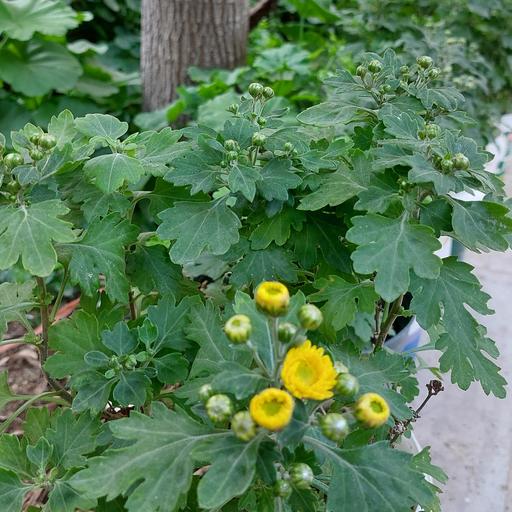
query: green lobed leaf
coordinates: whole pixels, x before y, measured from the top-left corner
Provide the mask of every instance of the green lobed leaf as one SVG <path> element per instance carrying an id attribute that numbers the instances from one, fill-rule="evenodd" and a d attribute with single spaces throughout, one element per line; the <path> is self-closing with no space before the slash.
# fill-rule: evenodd
<path id="1" fill-rule="evenodd" d="M 113 352 L 117 354 L 118 356 L 125 355 L 133 351 L 137 345 L 138 341 L 127 325 L 124 321 L 120 321 L 113 327 L 111 331 L 103 331 L 101 335 L 103 345 Z"/>
<path id="2" fill-rule="evenodd" d="M 291 170 L 291 164 L 289 160 L 282 160 L 272 159 L 260 170 L 261 180 L 257 182 L 257 188 L 260 194 L 269 202 L 274 199 L 284 201 L 288 200 L 288 191 L 297 188 L 302 181 L 300 177 Z"/>
<path id="3" fill-rule="evenodd" d="M 253 231 L 250 236 L 251 246 L 253 250 L 257 250 L 266 249 L 273 241 L 278 246 L 283 246 L 290 237 L 292 226 L 295 231 L 300 231 L 304 220 L 304 215 L 291 208 L 286 207 L 272 217 L 263 219 Z"/>
<path id="4" fill-rule="evenodd" d="M 240 192 L 249 201 L 253 201 L 256 193 L 256 183 L 262 179 L 260 172 L 256 168 L 238 164 L 231 167 L 228 177 L 228 185 L 232 193 Z"/>
<path id="5" fill-rule="evenodd" d="M 24 498 L 27 492 L 34 487 L 31 485 L 24 484 L 14 472 L 0 469 L 0 509 L 4 512 L 21 512 Z"/>
<path id="6" fill-rule="evenodd" d="M 88 114 L 83 117 L 75 119 L 75 128 L 81 133 L 92 138 L 96 137 L 101 139 L 115 141 L 124 135 L 128 130 L 128 123 L 119 121 L 117 118 L 108 114 Z"/>
<path id="7" fill-rule="evenodd" d="M 33 291 L 35 284 L 32 280 L 21 284 L 5 282 L 0 285 L 0 339 L 2 339 L 7 329 L 9 322 L 16 321 L 23 323 L 26 321 L 26 313 L 35 307 L 33 295 Z"/>

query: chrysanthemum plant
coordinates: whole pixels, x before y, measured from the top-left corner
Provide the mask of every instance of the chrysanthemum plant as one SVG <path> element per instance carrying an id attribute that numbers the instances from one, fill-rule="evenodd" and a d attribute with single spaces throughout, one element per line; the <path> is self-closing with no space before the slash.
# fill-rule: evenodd
<path id="1" fill-rule="evenodd" d="M 414 316 L 431 338 L 426 348 L 440 352 L 436 377 L 449 374 L 448 380 L 464 389 L 477 380 L 485 392 L 503 398 L 505 382 L 494 361 L 499 352 L 471 311 L 489 315 L 488 299 L 468 263 L 436 256 L 443 234 L 473 251 L 506 250 L 511 240 L 512 222 L 500 181 L 483 169 L 488 156 L 456 128 L 471 121 L 461 112 L 464 97 L 443 85 L 429 57 L 405 66 L 389 51 L 382 57 L 370 54 L 354 75 L 342 70 L 326 82 L 328 101 L 292 117 L 268 87 L 253 83 L 220 132 L 204 126 L 129 134 L 127 125 L 108 115 L 92 114 L 76 119 L 67 110 L 54 117 L 45 131 L 31 124 L 4 140 L 0 192 L 0 266 L 9 280 L 0 285 L 0 333 L 9 336 L 12 321 L 21 324 L 27 333 L 13 342 L 33 345 L 39 352 L 49 390 L 38 396 L 12 394 L 5 373 L 0 374 L 0 405 L 22 404 L 2 422 L 0 442 L 0 510 L 20 511 L 29 493 L 35 509 L 50 512 L 125 510 L 129 512 L 212 511 L 327 511 L 409 512 L 413 506 L 439 511 L 435 480 L 444 481 L 444 473 L 431 464 L 428 449 L 412 454 L 402 442 L 418 418 L 410 403 L 420 394 L 415 374 L 423 365 L 415 356 L 393 353 L 385 344 L 401 325 L 395 321 Z M 80 297 L 80 305 L 68 319 L 60 319 L 59 308 L 69 296 Z M 483 191 L 484 200 L 461 201 L 454 193 Z M 22 435 L 6 433 L 23 412 Z M 440 391 L 440 382 L 429 383 L 427 399 Z"/>

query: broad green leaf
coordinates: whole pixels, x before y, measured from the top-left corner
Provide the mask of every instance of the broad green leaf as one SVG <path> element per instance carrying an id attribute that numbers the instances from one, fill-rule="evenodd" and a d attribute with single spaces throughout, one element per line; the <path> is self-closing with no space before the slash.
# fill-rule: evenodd
<path id="1" fill-rule="evenodd" d="M 285 208 L 272 217 L 262 220 L 251 234 L 250 238 L 252 250 L 257 250 L 266 249 L 273 241 L 278 246 L 283 246 L 290 237 L 292 226 L 295 231 L 300 231 L 305 216 L 291 208 Z"/>
<path id="2" fill-rule="evenodd" d="M 212 191 L 216 188 L 217 178 L 221 168 L 212 166 L 207 155 L 199 150 L 196 152 L 188 152 L 173 161 L 172 165 L 174 168 L 165 175 L 165 180 L 170 182 L 177 186 L 186 186 L 191 185 L 191 194 L 193 195 L 199 192 L 207 193 Z"/>
<path id="3" fill-rule="evenodd" d="M 420 471 L 424 474 L 429 475 L 440 483 L 444 484 L 448 481 L 448 477 L 442 469 L 432 464 L 430 453 L 430 447 L 426 447 L 420 452 L 413 456 L 412 464 L 416 471 Z M 438 486 L 429 482 L 435 494 L 431 503 L 425 503 L 425 509 L 434 512 L 441 512 L 441 505 L 437 493 L 443 492 Z"/>
<path id="4" fill-rule="evenodd" d="M 7 330 L 8 323 L 14 321 L 18 321 L 22 323 L 26 322 L 26 313 L 35 307 L 35 301 L 33 297 L 33 291 L 35 284 L 32 280 L 21 284 L 7 282 L 0 284 L 0 340 Z"/>
<path id="5" fill-rule="evenodd" d="M 78 392 L 74 398 L 72 406 L 73 411 L 77 413 L 89 411 L 93 414 L 99 414 L 104 410 L 110 397 L 111 392 L 116 380 L 109 380 L 102 374 L 98 372 L 84 372 L 72 380 L 72 387 Z"/>
<path id="6" fill-rule="evenodd" d="M 80 204 L 80 209 L 82 210 L 85 220 L 89 223 L 98 218 L 105 217 L 107 214 L 115 212 L 124 217 L 131 205 L 129 198 L 118 192 L 114 192 L 109 194 L 105 194 L 94 185 L 81 181 L 79 186 L 74 192 L 72 198 L 73 202 Z"/>
<path id="7" fill-rule="evenodd" d="M 57 262 L 57 255 L 52 242 L 72 242 L 75 238 L 71 224 L 58 218 L 65 215 L 70 211 L 60 200 L 56 199 L 16 207 L 11 205 L 0 207 L 0 269 L 6 269 L 12 267 L 20 258 L 25 269 L 33 275 L 40 276 L 48 276 L 53 270 Z"/>
<path id="8" fill-rule="evenodd" d="M 28 442 L 32 443 L 36 443 L 39 438 L 43 437 L 50 424 L 50 413 L 47 407 L 42 407 L 40 408 L 30 408 L 27 412 L 23 426 L 24 435 Z"/>
<path id="9" fill-rule="evenodd" d="M 0 32 L 5 32 L 9 38 L 26 41 L 32 38 L 35 32 L 47 35 L 64 36 L 68 30 L 77 27 L 79 23 L 77 13 L 72 9 L 59 0 L 10 0 L 0 2 Z"/>
<path id="10" fill-rule="evenodd" d="M 67 512 L 73 510 L 95 510 L 96 500 L 86 498 L 80 493 L 70 486 L 70 485 L 65 479 L 60 479 L 55 482 L 48 495 L 48 500 L 45 506 L 45 512 Z"/>
<path id="11" fill-rule="evenodd" d="M 352 512 L 356 510 L 364 510 L 368 512 L 409 512 L 416 504 L 429 503 L 435 496 L 421 472 L 415 470 L 411 461 L 412 455 L 391 448 L 385 441 L 351 449 L 339 449 L 312 437 L 305 437 L 306 443 L 314 449 L 317 454 L 328 458 L 333 468 L 327 501 L 327 511 L 332 512 Z"/>
<path id="12" fill-rule="evenodd" d="M 119 381 L 113 391 L 113 397 L 119 404 L 126 407 L 130 405 L 137 407 L 141 407 L 146 402 L 146 389 L 150 383 L 149 379 L 140 371 L 128 371 L 120 373 Z"/>
<path id="13" fill-rule="evenodd" d="M 55 89 L 60 92 L 65 92 L 73 87 L 82 72 L 82 68 L 78 60 L 60 44 L 53 42 L 34 39 L 27 43 L 8 44 L 0 50 L 0 78 L 11 85 L 14 90 L 27 96 L 42 96 Z"/>
<path id="14" fill-rule="evenodd" d="M 128 123 L 119 121 L 117 118 L 107 114 L 87 114 L 86 116 L 75 119 L 75 128 L 81 133 L 90 137 L 97 137 L 102 139 L 115 141 L 124 135 L 128 130 Z"/>
<path id="15" fill-rule="evenodd" d="M 147 171 L 154 175 L 162 175 L 169 170 L 167 166 L 176 156 L 177 151 L 180 146 L 176 144 L 181 136 L 181 132 L 168 127 L 158 132 L 153 132 L 143 144 L 143 151 L 137 155 L 140 160 Z"/>
<path id="16" fill-rule="evenodd" d="M 31 445 L 27 446 L 26 451 L 26 455 L 29 461 L 37 467 L 40 471 L 44 471 L 53 452 L 53 447 L 45 437 L 41 437 L 35 445 Z"/>
<path id="17" fill-rule="evenodd" d="M 363 217 L 353 217 L 353 226 L 346 234 L 347 239 L 360 246 L 351 254 L 355 269 L 358 273 L 367 274 L 377 273 L 375 281 L 375 290 L 384 300 L 391 302 L 409 289 L 409 272 L 411 268 L 418 276 L 430 279 L 437 278 L 442 261 L 433 253 L 441 247 L 440 242 L 435 238 L 433 230 L 429 227 L 411 223 L 405 215 L 397 219 L 392 219 L 374 214 L 369 214 Z"/>
<path id="18" fill-rule="evenodd" d="M 354 119 L 358 111 L 358 107 L 353 105 L 346 105 L 336 102 L 325 102 L 308 108 L 299 114 L 296 119 L 305 124 L 326 127 L 333 126 L 339 124 L 347 124 Z"/>
<path id="19" fill-rule="evenodd" d="M 288 190 L 297 188 L 302 181 L 300 177 L 292 171 L 290 161 L 273 159 L 268 162 L 260 171 L 261 180 L 257 182 L 257 188 L 260 193 L 266 200 L 270 201 L 274 199 L 284 201 L 288 200 Z"/>
<path id="20" fill-rule="evenodd" d="M 71 477 L 71 483 L 78 491 L 91 498 L 103 496 L 110 500 L 122 494 L 128 497 L 125 507 L 128 512 L 165 512 L 177 510 L 182 498 L 188 491 L 192 482 L 194 463 L 191 455 L 192 451 L 211 438 L 217 438 L 222 434 L 210 432 L 208 428 L 194 421 L 182 412 L 168 410 L 162 403 L 153 403 L 151 417 L 133 411 L 129 418 L 111 422 L 110 427 L 115 438 L 127 442 L 121 447 L 107 450 L 100 456 L 89 459 L 88 468 Z"/>
<path id="21" fill-rule="evenodd" d="M 188 374 L 188 361 L 184 357 L 177 353 L 171 353 L 154 360 L 153 365 L 157 372 L 157 377 L 160 382 L 164 384 L 175 384 L 178 382 L 185 380 Z"/>
<path id="22" fill-rule="evenodd" d="M 140 161 L 137 159 L 121 153 L 114 153 L 112 154 L 102 155 L 88 160 L 84 166 L 85 173 L 92 179 L 94 184 L 101 190 L 106 193 L 111 193 L 119 189 L 125 182 L 130 183 L 136 183 L 143 175 L 145 171 Z"/>
<path id="23" fill-rule="evenodd" d="M 420 116 L 413 113 L 401 112 L 397 109 L 385 109 L 385 113 L 380 112 L 379 117 L 385 125 L 385 131 L 399 139 L 418 139 L 418 132 L 424 125 L 424 121 Z"/>
<path id="24" fill-rule="evenodd" d="M 77 132 L 73 114 L 67 109 L 60 112 L 58 116 L 52 116 L 48 126 L 48 133 L 54 136 L 57 140 L 57 147 L 61 148 L 66 144 L 72 141 Z"/>
<path id="25" fill-rule="evenodd" d="M 124 321 L 121 321 L 116 324 L 111 331 L 103 331 L 101 335 L 102 343 L 110 350 L 118 355 L 118 356 L 125 355 L 133 351 L 137 345 L 137 340 L 132 332 L 131 333 L 127 325 Z"/>
<path id="26" fill-rule="evenodd" d="M 465 99 L 463 95 L 456 89 L 451 87 L 440 87 L 434 88 L 426 87 L 417 90 L 416 97 L 421 100 L 423 104 L 427 109 L 431 109 L 435 105 L 440 107 L 449 111 L 453 111 L 460 107 L 464 103 Z"/>
<path id="27" fill-rule="evenodd" d="M 230 362 L 222 365 L 218 374 L 213 377 L 212 386 L 217 392 L 228 393 L 233 394 L 238 401 L 253 395 L 269 384 L 267 379 L 259 373 L 237 363 Z"/>
<path id="28" fill-rule="evenodd" d="M 71 245 L 66 246 L 71 252 L 70 270 L 71 280 L 79 285 L 85 294 L 91 296 L 100 288 L 99 277 L 100 273 L 104 275 L 106 293 L 112 299 L 125 304 L 128 300 L 129 284 L 125 274 L 125 246 L 134 241 L 136 236 L 137 228 L 126 220 L 121 220 L 117 214 L 111 214 L 90 224 L 81 238 Z"/>
<path id="29" fill-rule="evenodd" d="M 262 179 L 260 172 L 256 168 L 242 165 L 236 165 L 231 168 L 228 177 L 228 185 L 232 193 L 240 192 L 249 201 L 253 201 L 256 193 L 256 183 Z"/>
<path id="30" fill-rule="evenodd" d="M 31 485 L 24 484 L 14 472 L 2 469 L 0 469 L 0 509 L 3 512 L 20 512 L 22 509 L 23 500 L 26 493 L 34 487 Z"/>
<path id="31" fill-rule="evenodd" d="M 338 22 L 340 18 L 337 13 L 332 11 L 327 8 L 328 4 L 318 0 L 290 0 L 291 5 L 295 8 L 301 17 L 306 18 L 313 17 L 328 23 Z"/>
<path id="32" fill-rule="evenodd" d="M 372 313 L 375 307 L 375 303 L 379 297 L 375 291 L 371 281 L 364 281 L 357 283 L 350 283 L 338 276 L 329 276 L 329 278 L 321 278 L 313 285 L 319 290 L 308 297 L 313 302 L 326 302 L 322 307 L 327 323 L 333 326 L 336 330 L 340 330 L 353 322 L 357 311 Z"/>
<path id="33" fill-rule="evenodd" d="M 203 251 L 208 251 L 215 255 L 220 255 L 226 253 L 232 245 L 238 242 L 241 223 L 238 217 L 226 204 L 226 200 L 222 198 L 209 202 L 178 202 L 171 208 L 161 212 L 159 216 L 163 222 L 158 228 L 157 232 L 160 237 L 164 239 L 176 240 L 170 251 L 170 256 L 173 262 L 182 264 L 197 259 Z"/>
<path id="34" fill-rule="evenodd" d="M 297 281 L 297 268 L 293 261 L 293 254 L 281 248 L 274 247 L 270 247 L 266 249 L 256 251 L 249 249 L 245 252 L 243 259 L 236 264 L 232 269 L 232 274 L 229 281 L 235 286 L 252 285 L 256 285 L 265 280 L 282 280 L 286 282 L 292 283 Z"/>
<path id="35" fill-rule="evenodd" d="M 371 213 L 383 213 L 392 205 L 401 199 L 396 177 L 391 174 L 385 173 L 373 175 L 366 189 L 365 189 L 358 194 L 359 199 L 354 207 L 359 210 L 365 210 Z"/>
<path id="36" fill-rule="evenodd" d="M 101 426 L 99 419 L 86 414 L 78 416 L 74 416 L 70 409 L 66 409 L 58 416 L 53 424 L 51 429 L 47 431 L 46 436 L 53 448 L 51 459 L 52 464 L 67 469 L 75 467 L 83 467 L 87 460 L 85 456 L 93 451 L 97 445 L 97 439 Z"/>
<path id="37" fill-rule="evenodd" d="M 214 509 L 222 506 L 234 497 L 241 495 L 249 488 L 255 476 L 256 460 L 261 437 L 257 436 L 247 442 L 243 442 L 233 437 L 222 438 L 210 448 L 215 454 L 215 459 L 212 465 L 201 479 L 197 488 L 199 506 L 204 509 Z"/>
<path id="38" fill-rule="evenodd" d="M 257 131 L 255 124 L 243 118 L 239 118 L 226 121 L 223 132 L 222 133 L 225 140 L 231 139 L 237 141 L 240 147 L 244 149 L 250 146 L 253 134 Z"/>
<path id="39" fill-rule="evenodd" d="M 508 217 L 509 209 L 505 206 L 501 204 L 488 201 L 464 201 L 452 200 L 451 203 L 453 207 L 452 225 L 456 237 L 470 249 L 478 252 L 482 250 L 486 252 L 489 250 L 505 251 L 509 246 L 506 237 L 512 233 L 512 219 Z"/>
<path id="40" fill-rule="evenodd" d="M 321 176 L 320 186 L 313 192 L 302 198 L 300 202 L 299 209 L 313 211 L 318 210 L 326 206 L 336 206 L 352 198 L 365 189 L 364 180 L 352 170 L 349 169 L 345 166 L 340 166 L 337 171 L 327 174 Z"/>
<path id="41" fill-rule="evenodd" d="M 2 434 L 0 437 L 0 468 L 4 470 L 12 471 L 22 478 L 27 480 L 30 479 L 33 469 L 26 455 L 27 439 L 20 439 L 16 436 L 11 434 Z"/>

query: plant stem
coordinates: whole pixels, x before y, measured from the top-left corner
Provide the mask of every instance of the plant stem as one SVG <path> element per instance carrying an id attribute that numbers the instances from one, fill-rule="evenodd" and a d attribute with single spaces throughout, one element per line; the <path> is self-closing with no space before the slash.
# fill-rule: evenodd
<path id="1" fill-rule="evenodd" d="M 8 339 L 0 341 L 0 346 L 2 346 L 14 344 L 23 344 L 28 343 L 26 344 L 30 343 L 24 340 L 26 339 L 22 338 L 14 338 L 12 339 Z"/>
<path id="2" fill-rule="evenodd" d="M 404 294 L 402 294 L 391 304 L 388 315 L 380 329 L 380 331 L 375 344 L 375 349 L 381 349 L 391 328 L 400 311 L 401 306 Z"/>
<path id="3" fill-rule="evenodd" d="M 136 320 L 137 316 L 134 297 L 133 294 L 133 293 L 130 289 L 129 296 L 129 302 L 130 316 L 131 320 Z"/>
<path id="4" fill-rule="evenodd" d="M 47 301 L 47 297 L 46 286 L 43 278 L 39 277 L 35 277 L 39 288 L 40 296 L 40 308 L 42 331 L 42 343 L 40 349 L 40 358 L 41 368 L 50 386 L 62 397 L 70 403 L 72 402 L 72 397 L 59 382 L 51 378 L 44 369 L 44 364 L 48 358 L 49 342 L 48 332 L 50 324 L 49 315 L 49 307 Z"/>
<path id="5" fill-rule="evenodd" d="M 49 318 L 49 322 L 51 325 L 54 321 L 62 301 L 66 285 L 69 278 L 69 270 L 66 265 L 62 279 L 61 285 L 56 299 L 54 304 L 51 310 L 51 313 Z"/>
<path id="6" fill-rule="evenodd" d="M 257 351 L 257 348 L 252 344 L 250 340 L 247 343 L 247 345 L 251 350 L 253 354 L 254 359 L 257 365 L 264 373 L 270 380 L 272 377 L 261 359 Z"/>

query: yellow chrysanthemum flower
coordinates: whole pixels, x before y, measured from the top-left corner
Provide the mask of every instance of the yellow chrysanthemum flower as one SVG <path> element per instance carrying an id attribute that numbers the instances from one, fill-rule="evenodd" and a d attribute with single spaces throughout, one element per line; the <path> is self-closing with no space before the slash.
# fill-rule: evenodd
<path id="1" fill-rule="evenodd" d="M 255 292 L 255 299 L 257 307 L 262 311 L 272 316 L 279 316 L 285 314 L 289 305 L 290 297 L 289 292 L 286 286 L 281 283 L 274 281 L 267 281 L 261 283 L 257 288 Z"/>
<path id="2" fill-rule="evenodd" d="M 287 426 L 291 420 L 294 404 L 292 396 L 285 391 L 277 388 L 267 388 L 255 396 L 251 399 L 249 408 L 251 416 L 257 424 L 269 430 L 276 431 L 280 430 Z"/>
<path id="3" fill-rule="evenodd" d="M 377 393 L 365 393 L 357 400 L 354 411 L 354 414 L 357 419 L 367 427 L 374 428 L 381 426 L 388 420 L 390 413 L 389 407 L 385 399 Z"/>
<path id="4" fill-rule="evenodd" d="M 324 400 L 332 397 L 334 388 L 337 380 L 337 374 L 332 361 L 329 356 L 324 353 L 324 349 L 313 345 L 307 339 L 303 344 L 297 347 L 290 349 L 286 355 L 281 373 L 281 377 L 285 386 L 293 396 L 302 399 Z"/>

